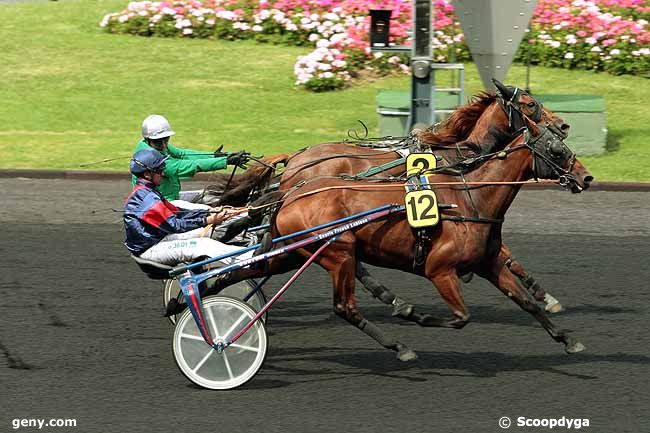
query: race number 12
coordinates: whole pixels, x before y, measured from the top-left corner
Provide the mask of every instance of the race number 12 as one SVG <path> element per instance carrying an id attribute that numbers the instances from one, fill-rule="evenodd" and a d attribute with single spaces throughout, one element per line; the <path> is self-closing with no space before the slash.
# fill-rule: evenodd
<path id="1" fill-rule="evenodd" d="M 437 201 L 434 191 L 430 190 L 409 191 L 405 196 L 407 219 L 411 227 L 417 228 L 433 226 L 439 222 L 439 215 Z"/>

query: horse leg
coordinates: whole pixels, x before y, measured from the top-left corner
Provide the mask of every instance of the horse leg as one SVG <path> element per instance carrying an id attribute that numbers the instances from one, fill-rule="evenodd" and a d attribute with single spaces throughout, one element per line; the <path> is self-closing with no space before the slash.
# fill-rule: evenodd
<path id="1" fill-rule="evenodd" d="M 463 328 L 470 321 L 470 316 L 467 310 L 460 287 L 460 281 L 455 271 L 450 270 L 442 273 L 438 272 L 434 274 L 427 274 L 427 276 L 437 289 L 440 295 L 454 315 L 448 319 L 437 319 L 430 316 L 427 320 L 423 321 L 422 326 L 439 327 L 445 327 L 459 329 Z"/>
<path id="2" fill-rule="evenodd" d="M 414 306 L 408 303 L 394 294 L 386 287 L 368 273 L 367 269 L 358 261 L 356 264 L 356 278 L 362 283 L 363 287 L 384 304 L 393 306 L 393 315 L 401 318 L 408 319 L 414 314 Z"/>
<path id="3" fill-rule="evenodd" d="M 512 255 L 511 251 L 504 245 L 502 245 L 500 255 L 505 264 L 512 273 L 517 276 L 523 285 L 537 301 L 545 303 L 545 311 L 552 313 L 557 313 L 562 312 L 563 308 L 559 301 L 549 293 L 544 290 L 538 283 L 532 275 L 528 273 L 525 269 Z"/>
<path id="4" fill-rule="evenodd" d="M 397 352 L 397 358 L 404 362 L 418 358 L 416 353 L 403 344 L 386 336 L 375 324 L 366 319 L 358 309 L 354 293 L 356 260 L 346 250 L 337 249 L 336 243 L 324 251 L 323 255 L 319 260 L 319 264 L 330 273 L 334 285 L 333 302 L 335 314 L 343 318 L 386 348 Z"/>
<path id="5" fill-rule="evenodd" d="M 357 279 L 362 283 L 364 288 L 372 294 L 376 298 L 385 304 L 394 306 L 392 315 L 406 320 L 414 322 L 422 326 L 433 326 L 429 324 L 436 320 L 431 315 L 419 313 L 415 311 L 415 307 L 393 293 L 386 287 L 369 274 L 361 262 L 357 262 L 356 273 Z"/>
<path id="6" fill-rule="evenodd" d="M 499 255 L 490 265 L 487 272 L 484 276 L 505 294 L 522 308 L 536 318 L 553 339 L 558 342 L 562 342 L 565 346 L 566 353 L 577 353 L 582 351 L 586 348 L 581 343 L 567 335 L 567 331 L 558 329 L 554 325 L 543 310 L 535 302 L 528 292 L 519 286 L 514 274 L 508 269 Z"/>

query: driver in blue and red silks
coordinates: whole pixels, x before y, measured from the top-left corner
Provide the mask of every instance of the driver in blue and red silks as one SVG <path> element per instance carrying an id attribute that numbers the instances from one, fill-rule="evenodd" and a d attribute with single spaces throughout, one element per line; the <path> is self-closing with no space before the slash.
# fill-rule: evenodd
<path id="1" fill-rule="evenodd" d="M 213 209 L 192 209 L 178 207 L 167 200 L 158 189 L 163 177 L 167 157 L 154 149 L 142 149 L 135 153 L 130 163 L 130 170 L 136 180 L 134 189 L 125 201 L 124 210 L 124 223 L 126 238 L 124 244 L 133 255 L 148 260 L 172 266 L 182 262 L 191 262 L 203 256 L 215 257 L 229 253 L 240 248 L 217 241 L 206 235 L 206 226 L 220 223 L 245 211 L 243 208 L 218 207 Z M 268 250 L 270 246 L 268 242 L 253 253 L 252 251 L 239 255 L 236 259 L 245 259 Z"/>

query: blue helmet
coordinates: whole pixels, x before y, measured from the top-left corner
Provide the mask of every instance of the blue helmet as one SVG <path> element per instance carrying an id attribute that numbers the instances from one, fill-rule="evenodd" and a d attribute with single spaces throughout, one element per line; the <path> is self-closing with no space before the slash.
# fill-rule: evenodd
<path id="1" fill-rule="evenodd" d="M 154 149 L 144 149 L 135 153 L 132 158 L 130 164 L 130 171 L 134 176 L 139 177 L 143 175 L 147 171 L 157 172 L 163 170 L 165 166 L 165 162 L 169 157 L 162 154 Z"/>

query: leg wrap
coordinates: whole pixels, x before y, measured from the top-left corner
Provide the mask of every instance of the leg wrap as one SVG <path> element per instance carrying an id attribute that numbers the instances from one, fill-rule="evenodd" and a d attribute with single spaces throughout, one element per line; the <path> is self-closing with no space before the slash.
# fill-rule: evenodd
<path id="1" fill-rule="evenodd" d="M 387 348 L 395 349 L 396 342 L 387 338 L 374 323 L 370 322 L 365 318 L 356 326 L 366 334 L 378 342 L 378 343 Z"/>
<path id="2" fill-rule="evenodd" d="M 356 272 L 356 276 L 366 289 L 371 292 L 371 294 L 382 302 L 386 304 L 392 304 L 395 298 L 395 295 L 391 293 L 388 289 L 372 277 L 370 275 L 359 263 L 357 263 Z"/>
<path id="3" fill-rule="evenodd" d="M 532 275 L 528 275 L 525 277 L 519 279 L 522 283 L 527 289 L 535 298 L 536 300 L 540 301 L 544 300 L 545 292 L 541 287 L 536 281 Z"/>

